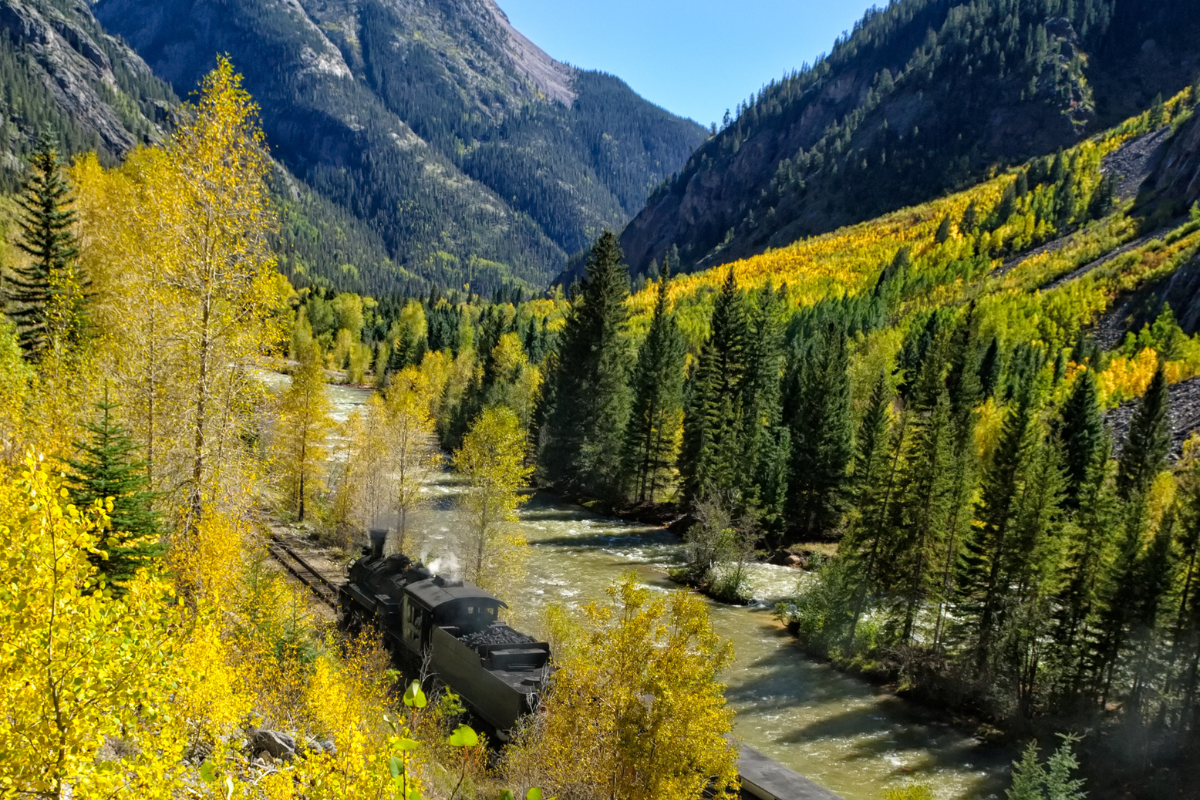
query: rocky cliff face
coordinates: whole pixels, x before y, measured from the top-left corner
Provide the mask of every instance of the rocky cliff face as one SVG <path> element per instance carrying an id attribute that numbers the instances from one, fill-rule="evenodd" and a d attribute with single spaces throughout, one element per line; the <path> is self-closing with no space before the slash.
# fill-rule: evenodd
<path id="1" fill-rule="evenodd" d="M 45 128 L 55 128 L 67 141 L 68 150 L 91 146 L 110 156 L 119 156 L 140 143 L 159 140 L 174 99 L 171 92 L 132 49 L 102 29 L 84 0 L 56 3 L 49 0 L 0 0 L 0 29 L 6 34 L 0 44 L 0 56 L 5 74 L 4 100 L 1 110 L 19 134 L 8 141 L 10 156 L 23 152 L 30 138 Z"/>
<path id="2" fill-rule="evenodd" d="M 1187 121 L 1163 147 L 1157 167 L 1142 188 L 1142 193 L 1167 201 L 1178 211 L 1200 201 L 1200 114 Z"/>

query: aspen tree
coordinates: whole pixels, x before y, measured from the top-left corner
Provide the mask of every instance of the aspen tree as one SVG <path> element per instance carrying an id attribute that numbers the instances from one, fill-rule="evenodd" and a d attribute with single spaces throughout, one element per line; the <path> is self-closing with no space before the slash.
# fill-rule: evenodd
<path id="1" fill-rule="evenodd" d="M 454 466 L 467 480 L 468 486 L 460 502 L 465 532 L 460 553 L 467 579 L 485 588 L 498 590 L 506 574 L 515 568 L 513 562 L 520 562 L 525 545 L 519 534 L 511 529 L 518 508 L 526 499 L 520 494 L 531 471 L 524 463 L 524 438 L 517 416 L 506 407 L 484 409 L 465 437 L 462 447 L 453 455 Z"/>
<path id="2" fill-rule="evenodd" d="M 326 394 L 326 384 L 319 347 L 313 344 L 300 353 L 300 366 L 282 397 L 276 440 L 276 457 L 280 465 L 282 478 L 298 521 L 305 521 L 308 499 L 322 484 L 322 472 L 326 459 L 326 441 L 329 434 L 331 405 Z"/>
<path id="3" fill-rule="evenodd" d="M 187 507 L 193 528 L 203 514 L 205 496 L 219 485 L 220 452 L 227 456 L 241 418 L 232 411 L 245 387 L 240 369 L 271 337 L 265 326 L 278 303 L 282 278 L 277 273 L 268 235 L 276 223 L 269 205 L 265 180 L 270 166 L 255 106 L 230 62 L 224 57 L 202 83 L 200 100 L 177 131 L 166 151 L 167 172 L 154 192 L 173 247 L 164 257 L 162 278 L 174 295 L 181 318 L 182 353 L 190 389 Z"/>
<path id="4" fill-rule="evenodd" d="M 425 396 L 427 392 L 425 382 L 417 369 L 409 368 L 395 376 L 387 392 L 389 464 L 391 468 L 394 505 L 397 512 L 397 545 L 402 553 L 406 547 L 411 515 L 423 504 L 422 492 L 427 478 L 440 462 L 434 439 L 434 427 Z"/>

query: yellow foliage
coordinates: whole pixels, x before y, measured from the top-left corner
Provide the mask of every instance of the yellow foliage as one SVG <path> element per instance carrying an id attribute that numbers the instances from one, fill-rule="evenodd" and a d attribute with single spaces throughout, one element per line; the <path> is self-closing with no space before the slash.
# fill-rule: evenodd
<path id="1" fill-rule="evenodd" d="M 453 455 L 455 469 L 466 478 L 468 485 L 460 500 L 460 506 L 464 519 L 460 558 L 464 565 L 466 577 L 474 583 L 496 592 L 513 585 L 513 580 L 523 569 L 526 544 L 518 529 L 512 527 L 517 509 L 526 499 L 520 492 L 532 471 L 525 463 L 524 435 L 517 417 L 510 409 L 500 406 L 484 410 L 465 437 L 462 447 Z"/>
<path id="2" fill-rule="evenodd" d="M 608 589 L 610 603 L 588 605 L 581 625 L 560 612 L 550 620 L 556 632 L 555 657 L 559 667 L 535 717 L 526 723 L 505 755 L 505 770 L 511 780 L 583 800 L 639 800 L 645 798 L 700 799 L 711 784 L 719 789 L 713 797 L 737 797 L 736 746 L 727 739 L 734 715 L 726 703 L 718 675 L 732 660 L 732 647 L 713 632 L 704 601 L 689 591 L 661 595 L 643 587 L 630 575 Z"/>

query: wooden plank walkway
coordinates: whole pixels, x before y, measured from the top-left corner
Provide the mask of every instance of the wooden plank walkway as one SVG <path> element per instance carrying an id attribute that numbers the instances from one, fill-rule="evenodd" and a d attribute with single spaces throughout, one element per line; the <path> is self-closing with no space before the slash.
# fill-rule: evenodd
<path id="1" fill-rule="evenodd" d="M 739 765 L 743 797 L 755 800 L 843 800 L 835 794 L 743 743 L 739 745 L 740 752 Z"/>

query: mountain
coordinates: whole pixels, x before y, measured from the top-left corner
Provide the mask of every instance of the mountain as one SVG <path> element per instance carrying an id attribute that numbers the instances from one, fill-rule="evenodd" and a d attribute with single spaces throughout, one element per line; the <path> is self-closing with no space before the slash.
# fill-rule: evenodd
<path id="1" fill-rule="evenodd" d="M 172 106 L 177 102 L 170 87 L 157 78 L 141 58 L 121 40 L 106 33 L 94 17 L 86 0 L 0 0 L 0 121 L 4 126 L 0 141 L 0 188 L 11 191 L 17 184 L 21 170 L 21 160 L 42 130 L 55 129 L 68 153 L 94 149 L 106 163 L 111 163 L 139 144 L 160 141 Z"/>
<path id="2" fill-rule="evenodd" d="M 434 284 L 488 291 L 510 284 L 541 286 L 604 228 L 618 229 L 641 209 L 650 190 L 682 165 L 709 132 L 644 101 L 615 76 L 579 70 L 555 61 L 515 30 L 493 0 L 98 0 L 93 10 L 107 29 L 122 36 L 181 95 L 188 93 L 220 53 L 228 53 L 262 108 L 263 123 L 275 157 L 320 197 L 371 229 L 389 260 L 341 264 L 372 292 L 401 289 L 412 275 Z M 292 275 L 303 283 L 315 265 L 301 263 Z"/>
<path id="3" fill-rule="evenodd" d="M 621 244 L 635 273 L 677 245 L 685 268 L 714 266 L 929 200 L 986 176 L 994 169 L 1065 148 L 1151 105 L 1156 94 L 1169 95 L 1188 85 L 1200 69 L 1200 4 L 1187 0 L 896 0 L 883 9 L 873 9 L 822 59 L 754 94 L 711 140 L 700 146 L 682 171 L 656 189 L 647 206 L 625 229 Z"/>

